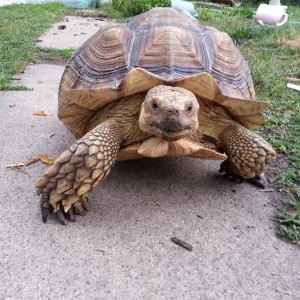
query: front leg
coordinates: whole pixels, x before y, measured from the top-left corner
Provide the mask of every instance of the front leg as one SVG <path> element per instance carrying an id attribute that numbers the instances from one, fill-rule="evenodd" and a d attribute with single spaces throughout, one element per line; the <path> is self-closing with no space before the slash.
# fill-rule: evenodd
<path id="1" fill-rule="evenodd" d="M 42 173 L 40 178 L 36 185 L 37 194 L 41 196 L 41 208 L 43 221 L 46 222 L 49 213 L 53 213 L 61 224 L 66 225 L 65 215 L 71 221 L 75 221 L 74 212 L 83 215 L 89 208 L 87 201 L 87 196 L 96 185 L 107 176 L 117 156 L 122 140 L 122 134 L 119 126 L 115 124 L 104 123 L 99 125 L 76 142 L 58 157 L 50 167 Z"/>
<path id="2" fill-rule="evenodd" d="M 262 138 L 253 132 L 239 125 L 234 125 L 229 126 L 223 130 L 219 136 L 220 148 L 222 148 L 228 157 L 226 161 L 221 164 L 220 172 L 224 172 L 228 175 L 236 175 L 242 178 L 257 178 L 265 171 L 266 165 L 270 163 L 275 158 L 276 154 L 271 145 Z"/>

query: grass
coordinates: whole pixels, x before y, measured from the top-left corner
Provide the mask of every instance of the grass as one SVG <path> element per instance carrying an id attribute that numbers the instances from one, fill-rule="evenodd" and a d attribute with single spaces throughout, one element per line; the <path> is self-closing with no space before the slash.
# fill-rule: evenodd
<path id="1" fill-rule="evenodd" d="M 10 79 L 14 74 L 18 73 L 24 69 L 25 65 L 39 60 L 41 51 L 35 47 L 35 41 L 52 23 L 61 19 L 61 18 L 70 10 L 63 5 L 56 3 L 47 3 L 49 4 L 37 5 L 12 5 L 0 8 L 0 86 L 0 90 L 8 90 L 13 88 L 10 85 Z M 58 56 L 63 56 L 64 54 L 57 53 Z"/>
<path id="2" fill-rule="evenodd" d="M 69 48 L 65 49 L 60 49 L 44 48 L 36 47 L 35 49 L 36 55 L 40 60 L 53 61 L 60 60 L 60 59 L 64 60 L 68 60 L 72 55 L 74 53 L 74 49 Z"/>
<path id="3" fill-rule="evenodd" d="M 290 200 L 285 202 L 286 211 L 279 213 L 280 228 L 278 233 L 291 239 L 296 243 L 300 243 L 300 226 L 299 222 L 300 210 L 300 114 L 299 92 L 286 88 L 287 77 L 300 78 L 300 49 L 287 44 L 286 41 L 300 37 L 300 24 L 287 24 L 281 27 L 272 27 L 256 25 L 253 21 L 254 7 L 246 7 L 235 9 L 223 9 L 221 13 L 210 9 L 204 9 L 197 5 L 198 11 L 198 18 L 203 25 L 212 26 L 229 34 L 234 40 L 241 51 L 248 61 L 252 74 L 258 99 L 270 102 L 269 109 L 265 111 L 266 122 L 259 130 L 259 134 L 263 135 L 274 147 L 278 153 L 288 161 L 288 166 L 281 170 L 279 166 L 275 171 L 279 188 L 289 195 Z M 63 16 L 75 12 L 62 5 L 54 3 L 39 5 L 13 5 L 0 8 L 0 90 L 16 89 L 23 90 L 27 87 L 10 87 L 10 78 L 24 68 L 26 64 L 42 60 L 52 61 L 69 58 L 73 53 L 71 49 L 57 50 L 36 47 L 36 39 L 54 22 L 60 20 Z M 123 19 L 159 5 L 165 6 L 170 2 L 166 0 L 112 0 L 112 4 L 103 5 L 99 8 L 113 18 Z M 300 22 L 300 5 L 296 6 L 289 6 L 290 20 Z"/>
<path id="4" fill-rule="evenodd" d="M 112 3 L 112 8 L 117 11 L 122 12 L 123 16 L 127 17 L 131 17 L 133 16 L 149 10 L 154 7 L 165 7 L 170 6 L 170 0 L 113 0 Z"/>

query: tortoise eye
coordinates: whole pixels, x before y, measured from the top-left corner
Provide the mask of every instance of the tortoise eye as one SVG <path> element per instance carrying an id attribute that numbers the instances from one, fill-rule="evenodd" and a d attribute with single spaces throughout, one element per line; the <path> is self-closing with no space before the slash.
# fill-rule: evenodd
<path id="1" fill-rule="evenodd" d="M 192 103 L 191 103 L 187 105 L 186 110 L 187 112 L 191 112 L 193 108 L 193 107 Z"/>
<path id="2" fill-rule="evenodd" d="M 156 111 L 158 110 L 159 106 L 156 100 L 154 99 L 152 102 L 152 109 Z"/>

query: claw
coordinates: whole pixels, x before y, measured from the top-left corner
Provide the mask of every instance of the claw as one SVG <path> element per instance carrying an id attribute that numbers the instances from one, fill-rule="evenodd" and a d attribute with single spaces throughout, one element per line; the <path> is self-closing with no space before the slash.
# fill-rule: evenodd
<path id="1" fill-rule="evenodd" d="M 234 175 L 231 176 L 230 180 L 236 183 L 240 184 L 244 182 L 245 180 L 246 179 L 242 177 L 234 174 Z"/>
<path id="2" fill-rule="evenodd" d="M 90 211 L 89 199 L 86 197 L 82 199 L 82 204 L 83 206 L 86 211 Z"/>
<path id="3" fill-rule="evenodd" d="M 261 176 L 257 175 L 256 177 L 247 179 L 247 181 L 256 186 L 263 189 L 265 188 L 265 185 L 259 180 L 261 180 Z"/>
<path id="4" fill-rule="evenodd" d="M 76 222 L 76 218 L 74 212 L 72 208 L 70 208 L 66 214 L 65 214 L 67 218 L 70 222 Z"/>
<path id="5" fill-rule="evenodd" d="M 227 160 L 226 160 L 224 161 L 220 164 L 219 174 L 220 173 L 224 173 L 225 171 L 225 177 L 227 174 L 227 170 L 226 172 L 227 167 L 226 169 Z"/>
<path id="6" fill-rule="evenodd" d="M 54 214 L 56 218 L 60 224 L 66 226 L 67 223 L 63 212 L 60 210 L 59 210 Z"/>
<path id="7" fill-rule="evenodd" d="M 47 208 L 43 207 L 41 208 L 42 214 L 42 219 L 44 223 L 47 223 L 47 219 L 49 214 L 50 214 L 52 210 L 51 208 Z"/>
<path id="8" fill-rule="evenodd" d="M 225 178 L 233 182 L 240 184 L 244 182 L 245 180 L 246 179 L 240 176 L 226 171 L 224 175 L 224 179 Z"/>
<path id="9" fill-rule="evenodd" d="M 85 216 L 87 212 L 86 211 L 82 206 L 83 205 L 80 205 L 74 208 L 75 213 L 81 215 L 81 216 Z"/>
<path id="10" fill-rule="evenodd" d="M 49 202 L 49 196 L 47 195 L 42 195 L 40 202 L 42 214 L 42 219 L 44 223 L 46 223 L 48 218 L 48 216 L 51 212 L 52 214 L 52 208 Z"/>

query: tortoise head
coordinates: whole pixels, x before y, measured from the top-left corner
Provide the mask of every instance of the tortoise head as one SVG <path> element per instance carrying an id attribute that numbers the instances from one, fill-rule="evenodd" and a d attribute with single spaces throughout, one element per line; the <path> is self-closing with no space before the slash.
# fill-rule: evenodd
<path id="1" fill-rule="evenodd" d="M 142 105 L 139 120 L 139 125 L 141 130 L 148 133 L 162 138 L 168 140 L 177 140 L 192 134 L 198 129 L 198 115 L 199 105 L 197 99 L 193 93 L 183 88 L 160 85 L 149 90 Z"/>

